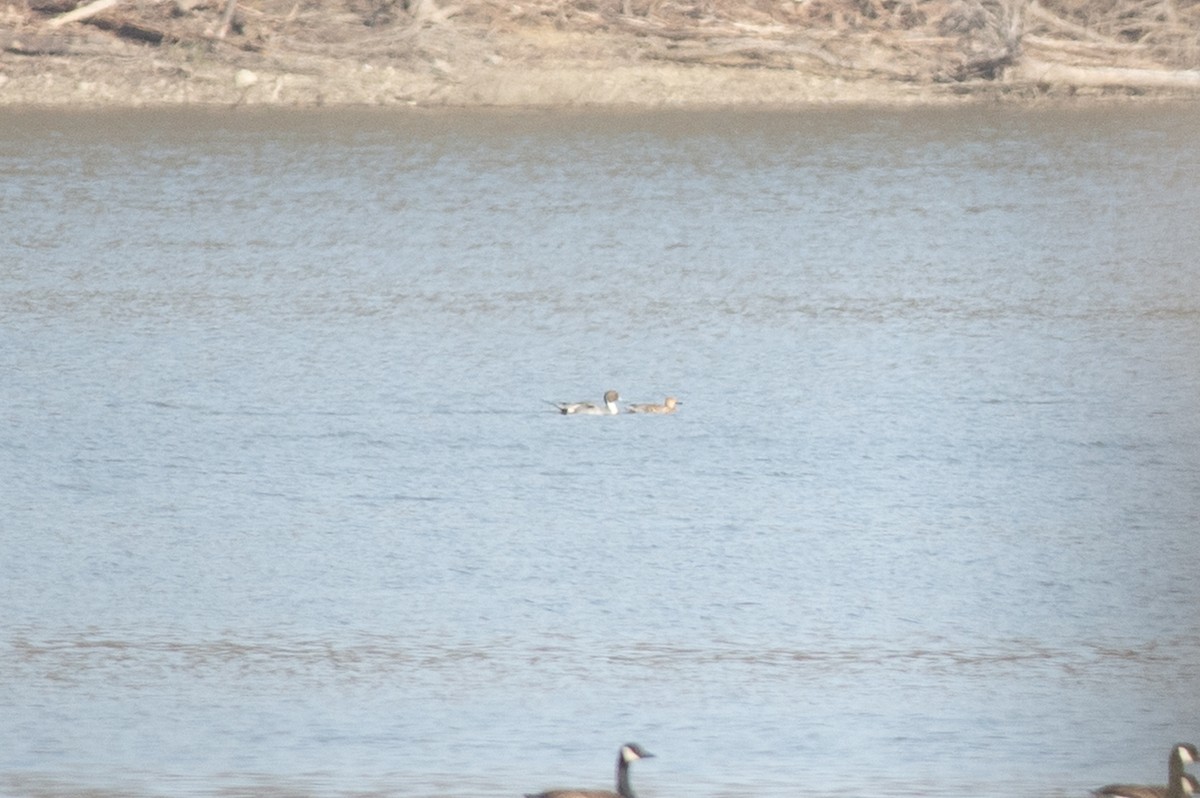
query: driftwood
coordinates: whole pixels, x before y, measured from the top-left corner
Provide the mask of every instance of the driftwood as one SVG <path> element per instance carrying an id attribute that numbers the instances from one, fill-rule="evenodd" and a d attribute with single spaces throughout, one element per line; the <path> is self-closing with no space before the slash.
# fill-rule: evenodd
<path id="1" fill-rule="evenodd" d="M 14 54 L 35 56 L 40 55 L 61 55 L 70 53 L 72 49 L 69 37 L 62 35 L 43 35 L 31 34 L 19 35 L 13 32 L 5 31 L 0 33 L 0 49 Z"/>
<path id="2" fill-rule="evenodd" d="M 1145 44 L 1101 41 L 1090 39 L 1083 41 L 1069 39 L 1053 38 L 1030 34 L 1026 34 L 1022 40 L 1024 45 L 1029 48 L 1035 48 L 1043 52 L 1051 52 L 1072 57 L 1111 60 L 1116 56 L 1126 55 L 1144 57 L 1150 49 Z"/>
<path id="3" fill-rule="evenodd" d="M 794 68 L 798 61 L 818 62 L 835 70 L 853 69 L 851 65 L 818 45 L 799 42 L 776 41 L 753 38 L 741 38 L 729 40 L 714 40 L 688 47 L 676 45 L 668 48 L 657 48 L 648 53 L 649 57 L 677 62 L 731 66 L 753 66 L 783 68 Z"/>
<path id="4" fill-rule="evenodd" d="M 123 57 L 129 55 L 128 51 L 122 42 L 99 36 L 79 36 L 66 33 L 41 34 L 28 31 L 20 33 L 13 31 L 0 31 L 0 50 L 17 55 L 34 56 L 61 55 L 92 57 L 96 56 Z"/>
<path id="5" fill-rule="evenodd" d="M 233 19 L 237 0 L 227 0 L 220 22 L 215 34 L 215 39 L 222 40 L 226 37 Z"/>
<path id="6" fill-rule="evenodd" d="M 1097 88 L 1170 89 L 1200 90 L 1200 70 L 1172 70 L 1116 67 L 1081 67 L 1043 61 L 1026 57 L 1014 68 L 1014 77 L 1040 83 L 1055 83 Z"/>
<path id="7" fill-rule="evenodd" d="M 1056 29 L 1060 32 L 1078 38 L 1101 44 L 1110 45 L 1115 44 L 1115 40 L 1111 38 L 1098 33 L 1089 28 L 1063 19 L 1047 10 L 1034 0 L 1027 5 L 1026 12 L 1030 18 Z"/>
<path id="8" fill-rule="evenodd" d="M 112 32 L 125 39 L 133 39 L 154 44 L 160 44 L 165 41 L 174 41 L 178 39 L 157 26 L 147 24 L 136 18 L 115 20 L 106 18 L 101 21 L 92 18 L 119 5 L 122 0 L 96 0 L 53 18 L 46 23 L 47 28 L 55 29 L 71 23 L 92 21 L 96 26 Z"/>
<path id="9" fill-rule="evenodd" d="M 452 6 L 440 9 L 433 0 L 413 0 L 410 6 L 410 14 L 413 25 L 434 24 L 445 22 L 448 18 L 457 14 L 462 10 L 460 6 Z"/>
<path id="10" fill-rule="evenodd" d="M 110 31 L 123 39 L 130 39 L 156 45 L 166 42 L 178 41 L 179 39 L 160 27 L 148 25 L 136 20 L 112 20 L 102 19 L 95 22 L 96 27 Z"/>
<path id="11" fill-rule="evenodd" d="M 122 0 L 94 0 L 94 1 L 50 20 L 46 23 L 49 28 L 56 28 L 74 22 L 87 20 L 97 14 L 117 5 Z"/>

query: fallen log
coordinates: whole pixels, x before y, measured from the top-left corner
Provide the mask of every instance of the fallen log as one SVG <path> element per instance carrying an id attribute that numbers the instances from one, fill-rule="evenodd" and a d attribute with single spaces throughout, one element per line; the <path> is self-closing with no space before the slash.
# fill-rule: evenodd
<path id="1" fill-rule="evenodd" d="M 53 18 L 46 23 L 47 27 L 57 28 L 70 23 L 85 20 L 118 4 L 122 0 L 95 0 L 90 3 Z"/>
<path id="2" fill-rule="evenodd" d="M 222 14 L 215 36 L 217 40 L 224 40 L 231 26 L 236 8 L 236 4 L 237 0 L 227 0 L 226 5 Z"/>
<path id="3" fill-rule="evenodd" d="M 817 45 L 801 43 L 791 43 L 751 38 L 740 39 L 688 42 L 689 46 L 674 46 L 655 49 L 647 53 L 647 57 L 683 63 L 694 63 L 731 66 L 760 66 L 793 69 L 797 61 L 815 61 L 840 70 L 850 69 L 851 65 Z"/>
<path id="4" fill-rule="evenodd" d="M 1051 27 L 1080 39 L 1091 41 L 1099 44 L 1111 46 L 1118 44 L 1116 40 L 1110 37 L 1102 35 L 1086 27 L 1061 18 L 1044 8 L 1035 0 L 1026 7 L 1026 13 L 1032 18 Z"/>
<path id="5" fill-rule="evenodd" d="M 17 55 L 30 56 L 96 56 L 119 57 L 127 56 L 128 52 L 123 43 L 103 37 L 80 36 L 62 33 L 50 34 L 39 34 L 26 31 L 21 34 L 11 31 L 0 31 L 0 50 Z"/>
<path id="6" fill-rule="evenodd" d="M 1026 57 L 1018 60 L 1012 68 L 1012 76 L 1017 79 L 1042 83 L 1071 85 L 1098 88 L 1114 88 L 1177 89 L 1200 90 L 1200 70 L 1176 70 L 1112 67 L 1081 67 L 1042 61 Z"/>
<path id="7" fill-rule="evenodd" d="M 68 54 L 71 50 L 70 39 L 64 35 L 40 35 L 32 34 L 18 35 L 12 32 L 5 31 L 0 34 L 0 49 L 14 54 L 31 56 Z"/>

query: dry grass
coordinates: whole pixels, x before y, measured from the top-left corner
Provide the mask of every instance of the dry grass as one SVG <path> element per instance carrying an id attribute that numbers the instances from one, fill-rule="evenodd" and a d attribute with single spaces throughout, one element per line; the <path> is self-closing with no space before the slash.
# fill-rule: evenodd
<path id="1" fill-rule="evenodd" d="M 76 7 L 76 0 L 15 0 L 0 17 L 0 48 L 25 55 L 96 55 L 97 49 L 127 56 L 129 42 L 148 48 L 188 47 L 206 51 L 214 58 L 236 57 L 237 53 L 278 60 L 305 56 L 449 65 L 459 61 L 534 62 L 547 56 L 553 34 L 559 36 L 558 59 L 573 58 L 581 64 L 629 64 L 667 62 L 715 67 L 794 70 L 816 75 L 887 80 L 908 83 L 983 83 L 1001 81 L 1029 62 L 1058 64 L 1072 68 L 1115 68 L 1177 74 L 1200 68 L 1200 0 L 715 0 L 274 0 L 127 0 L 76 23 L 54 28 L 52 20 Z"/>

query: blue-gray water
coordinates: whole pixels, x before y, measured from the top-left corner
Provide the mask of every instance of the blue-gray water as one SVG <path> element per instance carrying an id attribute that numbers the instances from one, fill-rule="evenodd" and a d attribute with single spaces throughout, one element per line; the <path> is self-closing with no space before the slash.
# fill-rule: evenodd
<path id="1" fill-rule="evenodd" d="M 636 740 L 658 756 L 633 768 L 640 796 L 1073 796 L 1112 779 L 1163 781 L 1168 746 L 1200 737 L 1200 109 L 829 111 L 787 114 L 313 113 L 4 114 L 0 146 L 0 795 L 374 795 L 503 798 L 553 786 L 609 786 L 618 744 Z M 630 401 L 684 400 L 677 416 L 561 417 L 544 400 L 595 400 L 610 387 Z"/>

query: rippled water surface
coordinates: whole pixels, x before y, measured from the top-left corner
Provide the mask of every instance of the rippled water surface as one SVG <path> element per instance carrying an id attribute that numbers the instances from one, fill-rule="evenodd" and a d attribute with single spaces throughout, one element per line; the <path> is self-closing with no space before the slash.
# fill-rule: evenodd
<path id="1" fill-rule="evenodd" d="M 1109 780 L 1163 781 L 1170 743 L 1200 739 L 1200 557 L 1200 111 L 1142 106 L 1133 110 L 822 111 L 796 114 L 280 113 L 7 114 L 0 132 L 0 790 L 4 795 L 376 795 L 498 798 L 553 786 L 609 786 L 617 745 L 633 739 L 658 755 L 633 769 L 641 797 L 1076 795 Z M 560 417 L 544 400 L 597 400 L 610 387 L 630 401 L 684 400 L 676 416 Z"/>

